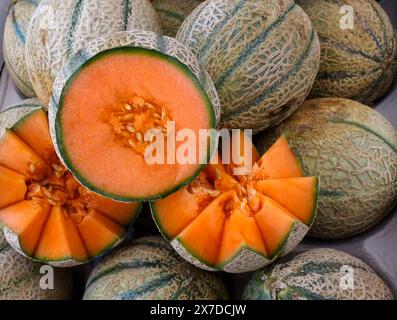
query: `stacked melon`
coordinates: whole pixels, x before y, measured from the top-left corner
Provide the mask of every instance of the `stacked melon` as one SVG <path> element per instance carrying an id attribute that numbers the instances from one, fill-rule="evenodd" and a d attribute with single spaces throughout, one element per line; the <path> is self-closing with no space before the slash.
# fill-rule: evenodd
<path id="1" fill-rule="evenodd" d="M 384 10 L 372 0 L 348 0 L 357 29 L 341 28 L 339 5 L 332 1 L 253 0 L 169 1 L 43 0 L 39 2 L 18 1 L 10 10 L 4 37 L 4 53 L 7 66 L 18 88 L 27 96 L 37 96 L 39 100 L 27 100 L 0 113 L 0 223 L 9 246 L 0 238 L 0 264 L 3 250 L 6 269 L 12 261 L 33 272 L 38 265 L 27 258 L 62 267 L 85 263 L 112 250 L 128 236 L 134 237 L 131 227 L 144 201 L 149 201 L 153 219 L 164 238 L 142 238 L 112 253 L 96 266 L 86 285 L 85 299 L 224 299 L 228 294 L 217 276 L 206 271 L 247 272 L 269 266 L 255 274 L 244 295 L 248 299 L 301 299 L 392 298 L 391 292 L 366 264 L 343 253 L 327 250 L 316 250 L 274 261 L 292 252 L 306 235 L 330 239 L 347 237 L 367 230 L 390 212 L 397 201 L 397 133 L 388 121 L 375 111 L 346 97 L 369 104 L 386 93 L 395 75 L 397 51 L 396 34 Z M 341 292 L 336 278 L 345 265 L 357 270 L 354 291 Z M 36 276 L 21 277 L 21 286 L 9 285 L 8 277 L 0 272 L 10 293 L 6 298 L 18 297 L 20 290 L 31 288 Z M 227 129 L 253 129 L 260 154 L 243 131 Z M 230 134 L 220 142 L 214 128 Z M 53 298 L 39 291 L 31 293 L 33 298 Z M 330 97 L 305 101 L 309 93 L 314 97 Z M 9 273 L 19 279 L 19 267 Z M 202 129 L 211 132 L 201 140 Z"/>

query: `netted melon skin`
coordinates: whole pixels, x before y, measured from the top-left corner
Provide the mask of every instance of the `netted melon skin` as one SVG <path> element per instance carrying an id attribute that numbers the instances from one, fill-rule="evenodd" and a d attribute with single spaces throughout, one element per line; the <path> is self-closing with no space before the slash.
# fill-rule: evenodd
<path id="1" fill-rule="evenodd" d="M 257 132 L 280 123 L 294 112 L 308 95 L 317 73 L 320 57 L 320 47 L 317 35 L 307 15 L 291 0 L 249 1 L 235 0 L 215 0 L 203 3 L 192 12 L 181 26 L 176 38 L 186 45 L 198 55 L 203 66 L 212 77 L 220 97 L 222 112 L 221 126 L 231 128 L 249 128 Z"/>
<path id="2" fill-rule="evenodd" d="M 2 231 L 0 231 L 0 300 L 68 300 L 72 298 L 72 275 L 68 270 L 54 269 L 54 289 L 42 289 L 40 286 L 40 281 L 48 272 L 44 270 L 40 273 L 41 264 L 29 260 L 15 252 L 7 243 L 3 235 Z"/>
<path id="3" fill-rule="evenodd" d="M 397 71 L 397 37 L 393 26 L 387 14 L 379 4 L 372 0 L 349 0 L 343 1 L 321 0 L 317 1 L 305 0 L 296 1 L 310 17 L 319 35 L 321 47 L 321 59 L 319 73 L 310 94 L 311 98 L 324 97 L 341 97 L 353 99 L 368 104 L 385 94 L 390 87 Z M 353 23 L 353 29 L 341 29 L 340 24 L 342 16 L 340 10 L 343 5 L 351 6 L 354 12 Z"/>
<path id="4" fill-rule="evenodd" d="M 152 3 L 160 19 L 164 35 L 175 37 L 181 25 L 187 16 L 200 4 L 205 0 L 152 0 Z"/>
<path id="5" fill-rule="evenodd" d="M 34 14 L 28 29 L 26 44 L 26 56 L 29 75 L 35 92 L 42 103 L 47 105 L 50 99 L 53 82 L 62 65 L 77 52 L 88 44 L 91 40 L 104 35 L 126 30 L 148 30 L 161 34 L 161 29 L 157 15 L 149 0 L 87 0 L 83 1 L 77 0 L 42 0 Z"/>
<path id="6" fill-rule="evenodd" d="M 397 200 L 397 132 L 387 120 L 373 109 L 348 99 L 324 98 L 309 100 L 288 120 L 276 128 L 257 136 L 257 147 L 262 150 L 270 146 L 279 135 L 285 134 L 294 152 L 300 160 L 305 175 L 320 175 L 321 183 L 317 216 L 309 233 L 312 237 L 331 239 L 342 238 L 363 232 L 374 225 L 390 212 Z"/>
<path id="7" fill-rule="evenodd" d="M 113 253 L 96 266 L 88 280 L 84 300 L 202 300 L 223 300 L 228 298 L 225 287 L 216 275 L 197 269 L 179 257 L 165 240 L 159 237 L 146 237 L 134 241 L 131 245 L 125 247 Z"/>
<path id="8" fill-rule="evenodd" d="M 13 1 L 16 3 L 11 3 L 4 28 L 3 43 L 3 51 L 4 61 L 7 67 L 7 69 L 16 87 L 27 97 L 34 97 L 35 93 L 29 78 L 25 56 L 25 51 L 26 35 L 31 18 L 40 1 L 40 0 L 35 1 Z"/>
<path id="9" fill-rule="evenodd" d="M 293 253 L 274 264 L 255 273 L 245 289 L 242 299 L 251 300 L 394 300 L 390 289 L 378 275 L 365 263 L 359 259 L 341 251 L 323 248 L 310 250 L 300 253 Z M 350 275 L 353 281 L 349 282 L 345 275 Z"/>

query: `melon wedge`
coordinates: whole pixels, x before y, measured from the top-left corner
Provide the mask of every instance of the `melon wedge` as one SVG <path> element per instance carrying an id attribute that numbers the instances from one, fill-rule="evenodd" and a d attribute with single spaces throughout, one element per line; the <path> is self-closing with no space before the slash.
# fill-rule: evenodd
<path id="1" fill-rule="evenodd" d="M 123 203 L 108 199 L 93 193 L 80 185 L 72 175 L 62 164 L 57 157 L 50 136 L 47 114 L 43 108 L 27 101 L 18 106 L 10 108 L 0 114 L 0 123 L 5 124 L 15 123 L 10 129 L 0 128 L 4 134 L 0 140 L 0 223 L 8 228 L 10 235 L 7 239 L 13 247 L 21 250 L 23 254 L 33 259 L 57 266 L 70 266 L 87 262 L 113 246 L 124 238 L 128 229 L 139 213 L 141 206 L 139 202 Z"/>
<path id="2" fill-rule="evenodd" d="M 199 130 L 215 128 L 217 122 L 219 105 L 212 81 L 193 54 L 174 39 L 160 36 L 150 32 L 132 31 L 119 33 L 93 41 L 66 65 L 55 82 L 55 99 L 50 103 L 51 125 L 54 140 L 62 160 L 80 183 L 90 190 L 106 197 L 125 202 L 160 199 L 173 193 L 193 180 L 204 167 L 211 154 L 211 147 L 214 141 L 208 137 L 208 147 L 200 148 L 199 140 L 192 142 L 193 163 L 187 163 L 178 158 L 180 149 L 186 144 L 185 140 L 174 139 L 175 131 L 182 129 L 188 130 L 195 137 L 200 137 Z M 155 135 L 161 133 L 161 138 Z"/>
<path id="3" fill-rule="evenodd" d="M 210 270 L 219 270 L 235 273 L 252 271 L 260 268 L 291 251 L 304 237 L 311 225 L 316 214 L 319 185 L 319 177 L 303 177 L 298 162 L 289 146 L 285 137 L 281 137 L 262 157 L 254 156 L 255 162 L 251 171 L 244 175 L 233 175 L 233 170 L 242 163 L 223 164 L 221 152 L 216 156 L 220 162 L 210 165 L 188 186 L 168 197 L 151 204 L 152 214 L 161 232 L 181 256 L 198 267 Z M 229 148 L 235 148 L 244 154 L 239 144 L 233 138 L 230 143 L 235 144 Z"/>

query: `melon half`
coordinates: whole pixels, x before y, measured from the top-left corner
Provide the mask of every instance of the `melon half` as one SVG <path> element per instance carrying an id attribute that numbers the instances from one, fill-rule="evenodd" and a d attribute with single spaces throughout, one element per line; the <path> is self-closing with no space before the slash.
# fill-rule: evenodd
<path id="1" fill-rule="evenodd" d="M 0 113 L 0 127 L 3 134 L 0 140 L 0 224 L 5 226 L 4 233 L 11 246 L 22 254 L 32 259 L 58 266 L 70 266 L 86 262 L 114 246 L 124 238 L 130 226 L 140 211 L 141 203 L 120 203 L 92 193 L 78 183 L 72 175 L 62 164 L 57 157 L 51 140 L 48 123 L 47 112 L 38 102 L 28 101 L 10 108 Z"/>
<path id="2" fill-rule="evenodd" d="M 193 163 L 182 163 L 178 161 L 177 154 L 179 147 L 187 141 L 175 141 L 175 148 L 172 149 L 173 137 L 181 129 L 190 129 L 197 138 L 201 129 L 211 129 L 215 127 L 219 111 L 218 99 L 210 77 L 200 66 L 195 56 L 175 40 L 171 38 L 159 36 L 150 32 L 134 31 L 118 33 L 96 40 L 69 62 L 58 77 L 54 86 L 54 98 L 50 104 L 51 128 L 58 153 L 65 164 L 78 180 L 89 189 L 104 196 L 121 201 L 134 201 L 158 199 L 167 196 L 192 181 L 203 168 L 211 153 L 211 141 L 207 141 L 207 147 L 201 152 L 199 140 L 192 144 L 197 157 Z M 163 162 L 158 157 L 154 164 L 146 159 L 147 151 L 157 138 L 157 133 L 162 133 L 164 149 Z"/>
<path id="3" fill-rule="evenodd" d="M 247 272 L 258 269 L 293 250 L 306 234 L 313 222 L 317 208 L 317 197 L 319 189 L 319 177 L 303 177 L 300 166 L 285 137 L 281 137 L 261 158 L 254 147 L 252 151 L 253 169 L 245 175 L 236 175 L 233 169 L 243 164 L 222 164 L 222 155 L 215 155 L 218 163 L 211 162 L 193 183 L 167 198 L 151 204 L 152 214 L 160 231 L 182 257 L 201 268 L 209 270 L 220 270 L 233 273 Z M 230 151 L 237 147 L 236 142 L 232 140 Z M 244 152 L 240 148 L 240 154 L 244 157 Z M 244 143 L 250 143 L 247 138 Z"/>

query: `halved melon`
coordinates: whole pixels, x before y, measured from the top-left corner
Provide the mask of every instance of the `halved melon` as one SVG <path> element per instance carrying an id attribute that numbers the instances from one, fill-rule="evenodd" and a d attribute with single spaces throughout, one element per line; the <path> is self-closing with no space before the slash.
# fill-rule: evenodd
<path id="1" fill-rule="evenodd" d="M 243 175 L 233 175 L 233 169 L 240 166 L 242 162 L 235 164 L 211 164 L 188 186 L 167 198 L 151 203 L 152 214 L 161 232 L 171 243 L 180 255 L 197 266 L 209 270 L 221 270 L 235 273 L 256 270 L 270 263 L 275 259 L 288 253 L 301 241 L 311 225 L 316 213 L 319 182 L 318 177 L 303 177 L 298 162 L 289 146 L 285 137 L 281 137 L 262 157 L 253 156 L 254 164 L 251 171 Z M 236 140 L 231 139 L 231 149 L 240 147 Z M 217 155 L 218 159 L 222 160 L 221 155 Z M 257 154 L 255 149 L 252 154 Z"/>
<path id="2" fill-rule="evenodd" d="M 51 127 L 56 145 L 64 163 L 79 181 L 87 188 L 101 195 L 120 201 L 152 200 L 165 197 L 192 181 L 204 167 L 211 154 L 211 141 L 207 141 L 207 147 L 200 148 L 200 140 L 188 141 L 186 137 L 177 138 L 180 129 L 188 130 L 195 137 L 199 137 L 200 129 L 210 129 L 216 126 L 219 106 L 217 97 L 211 80 L 194 55 L 174 39 L 159 36 L 149 32 L 133 31 L 118 33 L 95 41 L 89 45 L 66 65 L 54 84 L 54 100 L 50 103 Z M 190 141 L 195 156 L 194 163 L 184 163 L 178 159 L 178 151 Z"/>
<path id="3" fill-rule="evenodd" d="M 43 108 L 22 104 L 19 106 L 10 108 L 0 114 L 0 124 L 9 124 L 11 118 L 15 123 L 10 129 L 0 128 L 4 134 L 0 140 L 0 222 L 12 232 L 9 240 L 14 248 L 20 248 L 23 254 L 33 259 L 56 265 L 67 266 L 85 262 L 97 256 L 123 239 L 129 226 L 140 211 L 140 203 L 121 203 L 95 194 L 81 186 L 57 158 L 50 137 L 47 114 Z"/>

